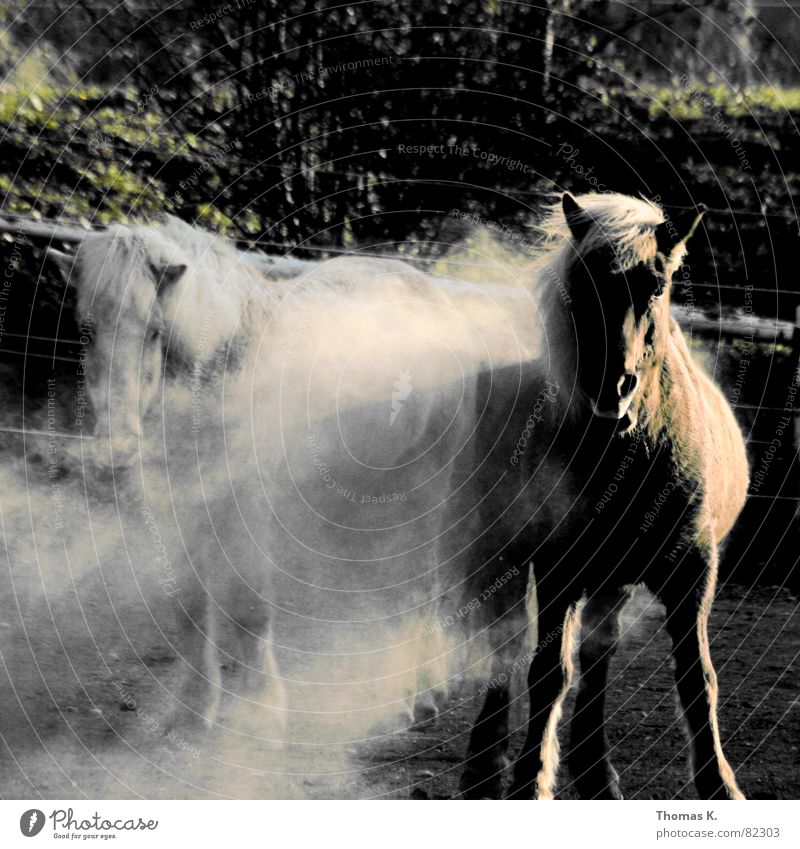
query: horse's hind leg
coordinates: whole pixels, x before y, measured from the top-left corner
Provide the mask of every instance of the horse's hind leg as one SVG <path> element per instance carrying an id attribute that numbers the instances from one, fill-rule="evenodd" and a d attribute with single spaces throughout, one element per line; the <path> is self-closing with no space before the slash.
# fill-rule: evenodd
<path id="1" fill-rule="evenodd" d="M 667 610 L 666 625 L 672 639 L 676 683 L 688 730 L 693 778 L 699 797 L 705 799 L 744 798 L 736 783 L 734 774 L 723 753 L 719 737 L 717 717 L 717 680 L 710 656 L 707 625 L 716 582 L 717 552 L 714 546 L 698 546 L 689 551 L 677 566 L 670 562 L 664 567 L 671 570 L 671 578 L 665 586 L 652 588 L 661 598 Z"/>
<path id="2" fill-rule="evenodd" d="M 569 756 L 570 770 L 581 798 L 621 799 L 617 775 L 608 758 L 608 745 L 605 729 L 605 698 L 609 665 L 617 646 L 621 631 L 620 614 L 634 592 L 632 587 L 616 588 L 602 590 L 590 596 L 581 614 L 580 665 L 580 681 L 572 723 Z"/>
<path id="3" fill-rule="evenodd" d="M 528 687 L 530 706 L 527 737 L 522 750 L 515 763 L 514 779 L 509 798 L 552 798 L 559 755 L 558 751 L 557 728 L 563 699 L 570 686 L 572 674 L 571 652 L 577 620 L 576 604 L 580 593 L 563 590 L 550 592 L 552 580 L 537 581 L 538 605 L 538 641 L 528 676 Z"/>

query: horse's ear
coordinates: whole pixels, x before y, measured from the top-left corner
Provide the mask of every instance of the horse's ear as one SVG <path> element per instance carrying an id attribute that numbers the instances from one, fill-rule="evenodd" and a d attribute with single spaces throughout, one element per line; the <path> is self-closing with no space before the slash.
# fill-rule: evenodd
<path id="1" fill-rule="evenodd" d="M 49 246 L 46 251 L 46 257 L 54 262 L 61 276 L 64 283 L 69 284 L 73 267 L 75 260 L 75 256 L 64 253 Z"/>
<path id="2" fill-rule="evenodd" d="M 687 210 L 676 223 L 676 228 L 678 233 L 685 233 L 679 241 L 684 244 L 692 237 L 700 223 L 708 208 L 703 204 L 698 204 L 695 210 Z"/>
<path id="3" fill-rule="evenodd" d="M 698 227 L 707 209 L 705 205 L 699 204 L 693 209 L 675 211 L 663 222 L 656 227 L 656 234 L 658 249 L 665 257 L 673 256 L 676 251 L 684 253 L 686 244 Z"/>
<path id="4" fill-rule="evenodd" d="M 186 264 L 160 264 L 150 263 L 150 268 L 156 283 L 156 286 L 159 293 L 167 290 L 175 285 L 187 270 Z"/>
<path id="5" fill-rule="evenodd" d="M 576 242 L 581 242 L 590 230 L 593 222 L 592 218 L 577 202 L 571 194 L 568 192 L 563 195 L 562 202 L 562 208 L 569 228 L 572 235 Z"/>

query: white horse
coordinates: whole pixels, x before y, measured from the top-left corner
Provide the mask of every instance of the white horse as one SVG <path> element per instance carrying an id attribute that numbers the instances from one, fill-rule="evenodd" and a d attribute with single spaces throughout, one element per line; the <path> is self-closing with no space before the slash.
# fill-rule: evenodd
<path id="1" fill-rule="evenodd" d="M 255 266 L 247 262 L 224 240 L 217 239 L 170 216 L 159 226 L 115 226 L 86 236 L 74 257 L 50 248 L 48 255 L 56 263 L 65 281 L 76 289 L 78 321 L 90 341 L 85 367 L 88 389 L 95 415 L 95 451 L 111 453 L 109 458 L 118 469 L 135 457 L 143 433 L 141 419 L 155 402 L 165 374 L 181 382 L 206 382 L 217 369 L 224 369 L 228 345 L 246 336 L 250 326 L 270 312 L 272 292 Z"/>
<path id="2" fill-rule="evenodd" d="M 76 288 L 80 319 L 92 329 L 86 367 L 90 395 L 97 414 L 97 456 L 121 470 L 139 457 L 147 501 L 170 492 L 194 581 L 180 596 L 187 641 L 184 658 L 197 675 L 189 676 L 184 702 L 210 720 L 216 713 L 214 694 L 219 692 L 214 630 L 220 620 L 232 619 L 242 639 L 241 663 L 272 690 L 265 702 L 281 712 L 286 705 L 266 636 L 277 585 L 290 615 L 313 623 L 320 640 L 303 642 L 305 652 L 327 643 L 336 657 L 370 646 L 367 674 L 403 678 L 403 710 L 409 715 L 415 692 L 422 715 L 434 713 L 446 679 L 441 631 L 432 626 L 441 589 L 458 582 L 442 576 L 456 556 L 442 548 L 460 453 L 474 424 L 474 385 L 478 372 L 532 356 L 525 342 L 537 317 L 528 298 L 430 278 L 399 262 L 345 258 L 324 264 L 301 279 L 269 284 L 226 242 L 171 218 L 162 227 L 120 227 L 86 237 L 75 258 L 53 255 Z M 180 504 L 196 505 L 199 492 L 207 504 L 200 516 Z"/>

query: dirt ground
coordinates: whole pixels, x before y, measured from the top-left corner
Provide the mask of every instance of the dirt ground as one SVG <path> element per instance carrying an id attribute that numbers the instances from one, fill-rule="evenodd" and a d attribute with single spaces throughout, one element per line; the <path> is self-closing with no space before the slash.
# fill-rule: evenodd
<path id="1" fill-rule="evenodd" d="M 155 640 L 143 657 L 145 668 L 134 672 L 124 653 L 115 652 L 109 667 L 81 674 L 79 688 L 70 684 L 70 669 L 51 669 L 26 678 L 18 673 L 4 680 L 0 785 L 2 798 L 397 798 L 452 798 L 456 793 L 470 726 L 479 706 L 477 681 L 456 681 L 443 714 L 423 728 L 349 735 L 336 709 L 326 716 L 324 698 L 311 710 L 292 710 L 285 749 L 278 751 L 238 730 L 234 720 L 213 732 L 169 740 L 162 735 L 158 717 L 159 694 L 175 674 L 174 656 Z M 800 700 L 797 687 L 800 622 L 797 599 L 783 588 L 722 587 L 712 617 L 712 649 L 720 679 L 720 725 L 726 751 L 747 796 L 796 799 L 800 793 Z M 676 720 L 667 645 L 660 606 L 640 592 L 628 613 L 625 637 L 613 665 L 608 708 L 609 738 L 626 798 L 693 798 L 693 788 L 687 785 L 685 741 Z M 524 709 L 515 703 L 513 748 L 521 744 Z M 568 769 L 561 767 L 558 797 L 573 798 Z M 46 686 L 34 701 L 24 695 L 46 679 Z M 565 704 L 565 718 L 570 716 L 574 687 Z"/>

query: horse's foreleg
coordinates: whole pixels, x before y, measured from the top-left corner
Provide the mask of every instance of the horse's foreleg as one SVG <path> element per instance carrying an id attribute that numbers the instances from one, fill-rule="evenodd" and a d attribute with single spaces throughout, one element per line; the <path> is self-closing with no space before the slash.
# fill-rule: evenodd
<path id="1" fill-rule="evenodd" d="M 544 595 L 541 581 L 537 588 L 539 593 L 538 626 L 538 641 L 528 676 L 530 707 L 527 737 L 521 752 L 515 763 L 514 779 L 509 798 L 552 798 L 559 756 L 557 730 L 563 698 L 569 688 L 572 675 L 571 651 L 577 622 L 576 599 L 570 595 Z"/>
<path id="2" fill-rule="evenodd" d="M 705 799 L 744 798 L 736 783 L 734 773 L 723 753 L 719 736 L 717 717 L 718 685 L 710 655 L 707 625 L 716 582 L 717 554 L 715 546 L 693 549 L 685 557 L 674 572 L 675 579 L 658 592 L 667 609 L 666 625 L 672 639 L 677 688 L 688 730 L 693 778 L 699 797 Z"/>
<path id="3" fill-rule="evenodd" d="M 508 765 L 506 755 L 509 743 L 510 676 L 507 663 L 498 660 L 491 665 L 492 678 L 486 688 L 486 697 L 481 711 L 471 733 L 467 755 L 467 763 L 461 779 L 461 794 L 466 798 L 502 798 L 504 773 Z"/>
<path id="4" fill-rule="evenodd" d="M 421 628 L 417 643 L 416 689 L 413 711 L 415 723 L 424 723 L 435 719 L 448 696 L 446 650 L 442 626 L 430 616 L 424 620 L 426 626 Z"/>
<path id="5" fill-rule="evenodd" d="M 570 770 L 581 798 L 621 799 L 617 774 L 608 758 L 608 744 L 605 729 L 605 698 L 609 665 L 617 646 L 621 630 L 620 613 L 635 591 L 631 587 L 615 588 L 599 591 L 588 598 L 581 615 L 580 660 L 580 681 L 572 723 L 569 756 Z"/>
<path id="6" fill-rule="evenodd" d="M 516 575 L 495 592 L 490 593 L 480 608 L 489 643 L 490 657 L 489 681 L 482 690 L 485 694 L 484 704 L 471 733 L 467 754 L 467 761 L 461 782 L 461 795 L 466 798 L 502 798 L 505 773 L 508 766 L 507 753 L 509 745 L 509 715 L 511 700 L 511 687 L 515 672 L 524 662 L 524 646 L 528 628 L 526 601 L 527 569 L 520 567 L 524 560 L 511 567 Z M 507 569 L 511 560 L 500 558 L 494 568 L 487 569 L 485 574 L 492 576 Z"/>
<path id="7" fill-rule="evenodd" d="M 194 599 L 179 598 L 176 607 L 176 619 L 179 635 L 177 647 L 178 659 L 182 667 L 181 676 L 177 697 L 178 703 L 172 711 L 167 722 L 168 729 L 177 731 L 200 720 L 208 730 L 216 723 L 222 686 L 217 643 L 216 614 L 212 598 L 199 590 Z"/>
<path id="8" fill-rule="evenodd" d="M 237 624 L 236 630 L 241 650 L 241 673 L 243 680 L 243 691 L 248 719 L 242 723 L 243 729 L 273 748 L 282 748 L 286 726 L 288 702 L 285 687 L 272 648 L 271 627 L 266 625 L 254 631 L 249 627 Z"/>

